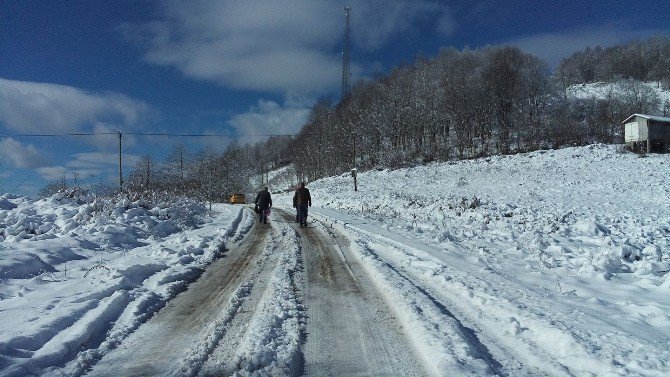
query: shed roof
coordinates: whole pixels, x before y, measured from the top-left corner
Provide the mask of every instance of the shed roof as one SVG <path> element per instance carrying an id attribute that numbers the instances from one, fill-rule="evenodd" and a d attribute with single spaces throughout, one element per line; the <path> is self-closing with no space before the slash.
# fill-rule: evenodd
<path id="1" fill-rule="evenodd" d="M 643 114 L 633 114 L 624 120 L 622 123 L 626 123 L 632 118 L 637 116 L 643 118 L 650 120 L 651 120 L 670 123 L 670 119 L 669 117 L 665 117 L 655 116 Z"/>

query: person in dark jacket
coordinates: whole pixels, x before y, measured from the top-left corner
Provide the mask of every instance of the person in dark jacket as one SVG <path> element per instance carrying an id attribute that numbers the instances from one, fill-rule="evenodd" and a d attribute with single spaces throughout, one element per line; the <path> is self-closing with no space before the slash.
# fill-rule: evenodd
<path id="1" fill-rule="evenodd" d="M 267 215 L 270 207 L 272 207 L 272 202 L 271 195 L 268 190 L 268 187 L 264 187 L 264 189 L 258 193 L 255 202 L 256 212 L 259 213 L 259 222 L 267 224 Z"/>
<path id="2" fill-rule="evenodd" d="M 293 207 L 297 208 L 298 216 L 299 223 L 301 228 L 307 226 L 308 207 L 312 205 L 310 192 L 305 186 L 305 182 L 301 182 L 301 186 L 296 191 L 294 195 L 293 202 Z"/>
<path id="3" fill-rule="evenodd" d="M 297 209 L 296 210 L 296 218 L 295 222 L 298 223 L 300 223 L 300 211 L 297 202 L 297 194 L 298 190 L 300 190 L 302 183 L 301 186 L 300 184 L 296 190 L 295 189 L 293 200 L 293 208 Z"/>

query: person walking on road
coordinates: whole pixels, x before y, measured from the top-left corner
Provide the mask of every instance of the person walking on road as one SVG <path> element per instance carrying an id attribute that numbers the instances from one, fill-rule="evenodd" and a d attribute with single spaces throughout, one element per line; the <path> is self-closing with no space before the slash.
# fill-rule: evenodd
<path id="1" fill-rule="evenodd" d="M 300 188 L 295 192 L 293 200 L 293 206 L 297 209 L 298 215 L 298 219 L 301 227 L 307 227 L 307 222 L 308 208 L 312 205 L 310 192 L 305 186 L 305 182 L 301 182 Z"/>
<path id="2" fill-rule="evenodd" d="M 255 209 L 258 214 L 259 212 L 259 223 L 267 223 L 267 217 L 269 213 L 270 207 L 272 207 L 272 202 L 271 195 L 268 190 L 268 187 L 264 187 L 264 189 L 258 193 L 255 202 Z"/>
<path id="3" fill-rule="evenodd" d="M 293 200 L 293 208 L 297 209 L 296 210 L 296 217 L 295 221 L 296 223 L 300 223 L 300 212 L 297 201 L 297 193 L 300 188 L 300 186 L 295 190 Z"/>

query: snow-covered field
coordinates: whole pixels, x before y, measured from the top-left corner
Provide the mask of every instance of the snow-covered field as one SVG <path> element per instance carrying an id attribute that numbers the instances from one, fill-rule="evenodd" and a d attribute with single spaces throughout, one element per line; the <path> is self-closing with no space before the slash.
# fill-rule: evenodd
<path id="1" fill-rule="evenodd" d="M 239 375 L 251 375 L 258 371 L 290 375 L 302 332 L 310 330 L 310 318 L 302 313 L 301 279 L 292 275 L 301 268 L 301 232 L 344 235 L 348 241 L 340 259 L 366 273 L 405 333 L 410 348 L 431 375 L 485 375 L 670 376 L 670 160 L 670 156 L 619 153 L 617 146 L 592 146 L 421 166 L 408 169 L 359 172 L 359 191 L 354 193 L 352 178 L 347 174 L 309 183 L 314 205 L 310 211 L 312 228 L 295 231 L 274 212 L 266 232 L 270 236 L 259 253 L 258 271 L 240 277 L 239 285 L 198 341 L 184 345 L 185 360 L 176 360 L 185 376 L 237 367 Z M 212 216 L 202 204 L 185 201 L 155 204 L 140 201 L 82 202 L 62 196 L 36 201 L 5 195 L 0 201 L 0 375 L 79 375 L 124 343 L 150 317 L 198 276 L 222 251 L 221 246 L 248 235 L 253 218 L 240 206 L 217 205 Z M 292 193 L 276 193 L 272 202 L 291 211 Z M 220 340 L 240 328 L 239 345 L 229 351 Z M 230 254 L 231 260 L 248 254 Z"/>

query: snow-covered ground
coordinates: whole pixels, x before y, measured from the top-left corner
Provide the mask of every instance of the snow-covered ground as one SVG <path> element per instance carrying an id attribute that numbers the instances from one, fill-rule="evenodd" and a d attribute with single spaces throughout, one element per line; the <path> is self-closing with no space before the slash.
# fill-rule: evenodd
<path id="1" fill-rule="evenodd" d="M 431 375 L 487 375 L 670 376 L 670 156 L 619 153 L 617 146 L 592 146 L 421 166 L 409 169 L 359 172 L 357 193 L 348 174 L 309 183 L 314 206 L 309 210 L 313 227 L 295 232 L 274 212 L 261 256 L 258 271 L 240 277 L 239 286 L 203 334 L 203 339 L 183 347 L 188 359 L 180 361 L 185 375 L 218 370 L 217 360 L 230 360 L 241 375 L 252 375 L 256 370 L 289 375 L 305 325 L 309 332 L 310 318 L 302 313 L 301 279 L 295 279 L 294 272 L 301 269 L 301 232 L 342 235 L 348 240 L 341 260 L 366 273 L 402 328 L 413 351 Z M 37 201 L 5 195 L 0 201 L 0 341 L 0 375 L 81 374 L 119 346 L 171 298 L 184 289 L 221 251 L 221 247 L 248 234 L 253 218 L 241 206 L 217 205 L 212 216 L 198 203 L 179 201 L 154 205 L 146 202 L 90 203 L 59 196 Z M 245 329 L 235 350 L 220 349 L 220 339 L 235 328 Z M 274 194 L 274 205 L 292 211 L 292 194 Z"/>
<path id="2" fill-rule="evenodd" d="M 597 98 L 604 99 L 611 93 L 621 93 L 624 89 L 620 83 L 596 82 L 597 83 L 579 84 L 568 87 L 566 91 L 568 95 L 578 99 Z M 661 102 L 661 109 L 664 103 L 670 102 L 670 91 L 662 89 L 656 82 L 646 82 L 641 84 L 647 87 L 657 94 Z"/>
<path id="3" fill-rule="evenodd" d="M 269 172 L 261 177 L 260 175 L 252 177 L 251 182 L 252 187 L 254 187 L 260 190 L 263 186 L 267 186 L 271 192 L 278 191 L 284 191 L 296 186 L 297 180 L 295 173 L 295 168 L 291 164 Z"/>
<path id="4" fill-rule="evenodd" d="M 510 356 L 524 365 L 534 365 L 552 375 L 668 375 L 670 371 L 670 185 L 670 155 L 657 155 L 641 158 L 634 154 L 618 153 L 616 146 L 597 145 L 424 166 L 409 169 L 373 171 L 358 174 L 359 191 L 354 193 L 352 178 L 347 174 L 310 183 L 314 205 L 311 215 L 349 236 L 357 246 L 360 259 L 405 324 L 418 349 L 425 348 L 423 356 L 451 367 L 468 358 L 459 354 L 458 334 L 466 345 L 470 329 L 480 343 L 487 345 L 487 352 L 475 352 L 475 357 L 485 360 L 488 352 L 498 361 Z M 439 304 L 432 313 L 418 305 L 424 296 Z M 440 315 L 455 317 L 458 322 L 450 327 L 440 323 Z M 275 199 L 276 203 L 290 208 L 290 194 Z M 502 363 L 502 371 L 515 368 Z M 475 374 L 485 374 L 473 364 Z"/>
<path id="5" fill-rule="evenodd" d="M 61 368 L 69 375 L 81 373 L 112 349 L 201 274 L 204 268 L 223 251 L 222 246 L 231 238 L 241 238 L 250 226 L 250 216 L 244 223 L 240 206 L 218 205 L 210 216 L 204 204 L 183 200 L 153 204 L 144 200 L 132 201 L 127 199 L 116 201 L 84 200 L 59 194 L 47 199 L 33 201 L 26 198 L 6 195 L 0 198 L 0 354 L 0 375 L 52 374 L 54 366 Z"/>

